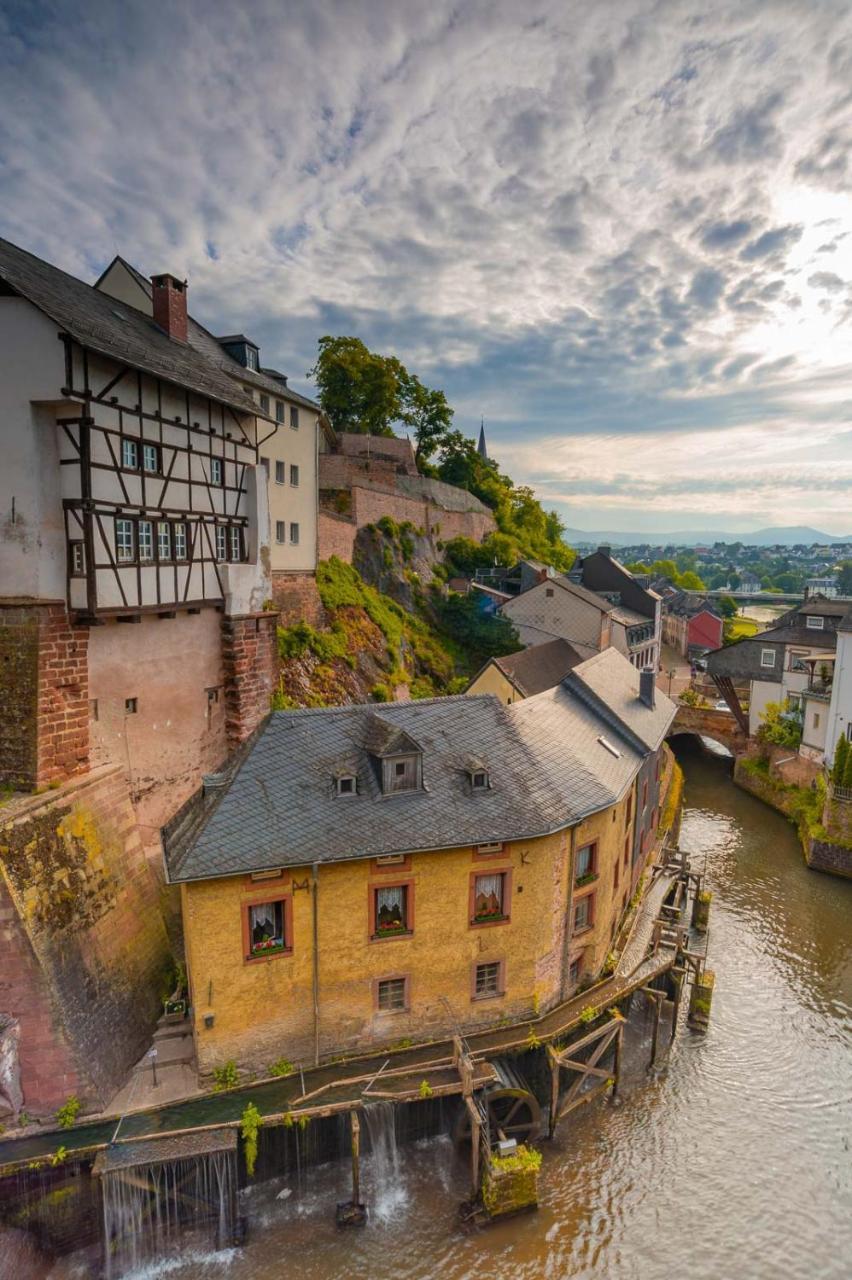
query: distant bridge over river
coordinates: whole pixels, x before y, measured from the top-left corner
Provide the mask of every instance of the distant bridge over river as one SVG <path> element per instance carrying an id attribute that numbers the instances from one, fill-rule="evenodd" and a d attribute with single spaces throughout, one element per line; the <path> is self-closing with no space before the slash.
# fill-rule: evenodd
<path id="1" fill-rule="evenodd" d="M 711 708 L 692 707 L 679 703 L 678 710 L 668 736 L 672 737 L 682 734 L 691 734 L 707 737 L 720 743 L 735 755 L 742 754 L 748 743 L 748 735 L 732 713 Z"/>

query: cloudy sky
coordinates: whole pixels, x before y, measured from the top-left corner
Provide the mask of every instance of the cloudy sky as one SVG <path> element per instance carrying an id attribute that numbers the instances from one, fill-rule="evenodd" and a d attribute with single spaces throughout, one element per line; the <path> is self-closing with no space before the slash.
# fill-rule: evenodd
<path id="1" fill-rule="evenodd" d="M 473 433 L 484 414 L 492 452 L 516 480 L 528 482 L 574 526 L 590 529 L 755 528 L 764 524 L 808 523 L 833 533 L 852 533 L 852 14 L 848 0 L 582 0 L 430 0 L 276 0 L 0 1 L 0 234 L 89 280 L 119 251 L 148 273 L 169 270 L 189 276 L 191 310 L 214 331 L 244 329 L 261 343 L 263 362 L 283 368 L 303 390 L 319 334 L 353 332 L 447 390 L 461 427 Z"/>

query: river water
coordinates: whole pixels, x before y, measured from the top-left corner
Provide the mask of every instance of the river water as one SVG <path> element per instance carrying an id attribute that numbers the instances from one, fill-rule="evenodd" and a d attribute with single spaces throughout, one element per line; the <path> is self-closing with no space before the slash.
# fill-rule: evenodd
<path id="1" fill-rule="evenodd" d="M 363 1197 L 371 1207 L 370 1223 L 361 1231 L 337 1232 L 334 1205 L 350 1196 L 345 1162 L 311 1170 L 301 1191 L 282 1180 L 253 1187 L 243 1196 L 251 1233 L 245 1246 L 219 1255 L 197 1254 L 146 1268 L 142 1275 L 204 1280 L 230 1276 L 255 1280 L 408 1280 L 522 1280 L 541 1277 L 613 1280 L 778 1280 L 847 1280 L 852 1274 L 852 884 L 807 871 L 792 829 L 785 820 L 731 785 L 728 765 L 686 745 L 680 755 L 688 779 L 681 845 L 692 853 L 714 893 L 708 961 L 717 974 L 711 1027 L 704 1037 L 682 1028 L 657 1072 L 647 1074 L 647 1044 L 634 1041 L 619 1104 L 597 1103 L 568 1117 L 553 1143 L 545 1143 L 539 1212 L 469 1234 L 458 1228 L 457 1205 L 466 1193 L 466 1171 L 446 1137 L 426 1140 L 399 1153 L 398 1177 L 381 1186 L 388 1155 L 363 1160 Z M 55 1276 L 86 1275 L 68 1258 L 51 1272 Z M 638 1009 L 639 1039 L 648 1035 Z"/>

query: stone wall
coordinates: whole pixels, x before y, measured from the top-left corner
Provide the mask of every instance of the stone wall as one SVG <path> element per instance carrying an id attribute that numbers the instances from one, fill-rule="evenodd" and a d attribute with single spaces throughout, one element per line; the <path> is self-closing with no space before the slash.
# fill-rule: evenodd
<path id="1" fill-rule="evenodd" d="M 0 780 L 25 790 L 87 769 L 89 759 L 88 671 L 87 666 L 88 628 L 71 626 L 64 603 L 8 600 L 0 603 Z"/>
<path id="2" fill-rule="evenodd" d="M 287 628 L 303 620 L 317 629 L 325 626 L 326 620 L 314 573 L 290 573 L 272 571 L 272 599 L 279 616 L 279 624 Z"/>
<path id="3" fill-rule="evenodd" d="M 273 610 L 264 613 L 222 618 L 222 648 L 227 741 L 231 751 L 247 738 L 270 709 L 271 699 L 277 679 L 277 658 L 276 627 L 279 616 Z"/>
<path id="4" fill-rule="evenodd" d="M 324 560 L 335 556 L 347 563 L 352 563 L 355 540 L 358 533 L 358 526 L 354 519 L 320 509 L 318 516 L 318 543 L 319 547 L 318 558 Z"/>
<path id="5" fill-rule="evenodd" d="M 118 766 L 108 766 L 49 793 L 12 800 L 0 812 L 0 958 L 0 1016 L 17 1023 L 17 1050 L 24 1107 L 33 1114 L 51 1113 L 73 1092 L 90 1108 L 103 1106 L 144 1051 L 159 1014 L 161 987 L 170 958 L 156 881 L 145 858 L 124 774 Z"/>

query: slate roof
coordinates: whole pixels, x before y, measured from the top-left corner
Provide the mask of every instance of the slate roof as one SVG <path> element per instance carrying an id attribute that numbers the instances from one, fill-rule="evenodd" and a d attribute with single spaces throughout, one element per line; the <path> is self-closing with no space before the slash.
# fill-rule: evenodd
<path id="1" fill-rule="evenodd" d="M 604 719 L 612 719 L 617 726 L 623 726 L 646 750 L 655 750 L 660 746 L 677 711 L 676 705 L 658 689 L 655 690 L 655 707 L 650 709 L 639 697 L 640 673 L 614 649 L 607 648 L 576 668 L 566 677 L 565 686 Z"/>
<path id="2" fill-rule="evenodd" d="M 558 638 L 543 644 L 535 645 L 512 654 L 492 659 L 493 664 L 508 678 L 524 697 L 533 696 L 557 685 L 571 669 L 595 652 L 585 646 L 571 645 L 565 639 Z"/>
<path id="3" fill-rule="evenodd" d="M 204 343 L 196 345 L 194 339 L 185 344 L 169 338 L 148 315 L 83 282 L 0 238 L 0 278 L 55 322 L 61 330 L 89 349 L 235 408 L 262 417 L 266 417 L 226 369 L 227 356 L 217 344 L 215 352 Z"/>
<path id="4" fill-rule="evenodd" d="M 583 663 L 558 687 L 507 707 L 491 695 L 449 697 L 415 702 L 272 713 L 233 763 L 228 785 L 183 810 L 162 834 L 171 882 L 239 874 L 254 870 L 531 838 L 567 827 L 617 800 L 638 770 L 652 740 L 658 744 L 675 714 L 674 705 L 662 697 L 656 713 L 638 703 L 638 673 L 612 649 L 609 661 Z M 423 752 L 423 790 L 385 797 L 365 744 L 385 746 L 395 740 L 418 744 Z M 473 792 L 469 774 L 471 760 L 481 761 L 489 774 L 489 789 Z M 333 780 L 344 770 L 357 775 L 357 795 L 337 796 Z M 596 664 L 588 682 L 570 683 L 589 663 Z M 604 716 L 599 709 L 608 696 L 617 704 Z M 600 742 L 601 736 L 616 744 L 617 757 Z"/>
<path id="5" fill-rule="evenodd" d="M 745 637 L 729 645 L 708 653 L 706 658 L 708 674 L 714 675 L 781 683 L 783 669 L 783 645 L 764 639 L 764 632 L 754 637 Z M 776 652 L 776 661 L 773 668 L 762 668 L 760 657 L 762 648 L 773 648 Z"/>

